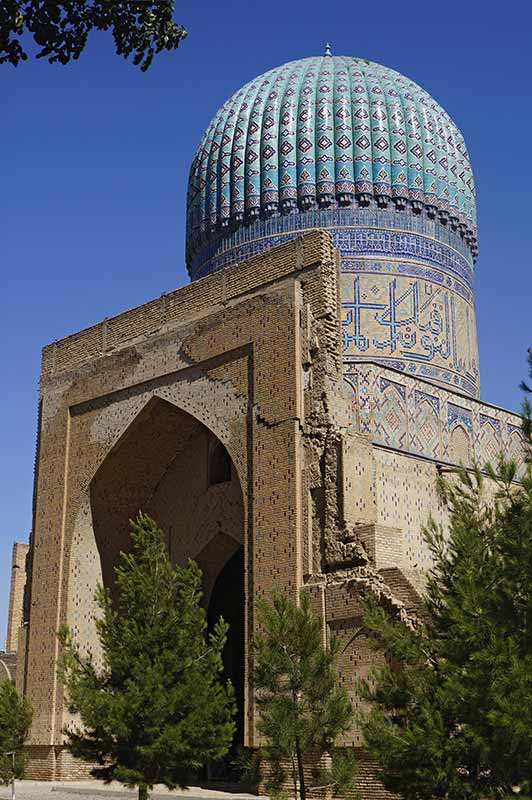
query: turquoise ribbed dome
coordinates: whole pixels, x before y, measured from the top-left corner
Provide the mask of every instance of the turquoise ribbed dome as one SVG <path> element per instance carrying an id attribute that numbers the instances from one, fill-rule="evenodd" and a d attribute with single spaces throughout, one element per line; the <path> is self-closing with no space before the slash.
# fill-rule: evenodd
<path id="1" fill-rule="evenodd" d="M 190 267 L 216 241 L 261 218 L 304 212 L 314 209 L 356 207 L 394 208 L 409 214 L 425 214 L 459 231 L 475 257 L 476 253 L 476 214 L 473 176 L 465 143 L 460 131 L 439 104 L 419 86 L 392 69 L 358 58 L 328 55 L 293 61 L 268 72 L 239 89 L 214 116 L 195 154 L 189 178 L 187 228 L 187 259 Z"/>

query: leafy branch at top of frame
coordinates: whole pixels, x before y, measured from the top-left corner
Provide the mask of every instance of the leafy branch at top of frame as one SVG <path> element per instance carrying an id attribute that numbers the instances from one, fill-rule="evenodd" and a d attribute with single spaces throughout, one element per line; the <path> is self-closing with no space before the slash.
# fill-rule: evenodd
<path id="1" fill-rule="evenodd" d="M 77 60 L 86 46 L 89 33 L 93 30 L 106 31 L 111 30 L 117 54 L 127 59 L 132 56 L 133 63 L 144 71 L 148 69 L 155 55 L 164 50 L 175 50 L 187 34 L 185 28 L 173 20 L 174 3 L 166 0 L 147 0 L 143 2 L 113 2 L 109 0 L 3 0 L 0 6 L 0 63 L 10 63 L 15 66 L 28 59 L 26 46 L 30 37 L 38 48 L 35 58 L 47 58 L 50 63 L 68 64 L 71 60 Z"/>

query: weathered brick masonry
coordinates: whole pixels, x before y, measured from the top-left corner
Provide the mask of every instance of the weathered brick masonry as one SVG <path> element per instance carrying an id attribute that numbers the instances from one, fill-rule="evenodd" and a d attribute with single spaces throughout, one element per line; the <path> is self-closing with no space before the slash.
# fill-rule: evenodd
<path id="1" fill-rule="evenodd" d="M 63 749 L 63 731 L 69 720 L 58 675 L 58 626 L 69 623 L 81 647 L 99 657 L 94 625 L 94 590 L 99 581 L 111 587 L 117 554 L 129 545 L 128 519 L 140 509 L 155 517 L 166 532 L 171 559 L 196 558 L 204 574 L 204 602 L 209 614 L 228 601 L 235 616 L 230 647 L 238 695 L 238 735 L 248 746 L 257 746 L 255 707 L 249 687 L 250 646 L 256 627 L 256 602 L 278 588 L 294 599 L 304 588 L 323 622 L 323 640 L 333 632 L 344 642 L 338 676 L 359 707 L 354 684 L 378 661 L 360 630 L 360 593 L 369 587 L 406 622 L 417 607 L 431 557 L 421 532 L 430 515 L 445 525 L 447 512 L 435 489 L 438 470 L 454 465 L 492 462 L 500 451 L 518 460 L 522 454 L 521 420 L 513 414 L 481 402 L 473 285 L 477 248 L 474 179 L 463 135 L 444 109 L 417 84 L 387 67 L 349 56 L 333 56 L 328 46 L 323 56 L 300 59 L 269 71 L 237 91 L 217 112 L 196 150 L 188 183 L 186 261 L 193 283 L 50 345 L 43 350 L 32 527 L 21 626 L 22 548 L 15 553 L 8 648 L 17 647 L 16 681 L 34 705 L 29 776 L 70 779 L 86 773 Z M 360 748 L 362 797 L 375 800 L 386 795 L 361 747 L 360 731 L 352 729 L 343 744 Z"/>
<path id="2" fill-rule="evenodd" d="M 43 352 L 39 441 L 31 557 L 17 679 L 35 709 L 30 748 L 29 777 L 72 780 L 87 771 L 65 753 L 62 731 L 69 720 L 57 671 L 59 648 L 56 633 L 61 622 L 71 624 L 81 648 L 98 652 L 94 626 L 94 591 L 98 580 L 110 583 L 117 552 L 127 546 L 128 520 L 140 507 L 158 518 L 168 532 L 171 557 L 177 561 L 196 557 L 204 569 L 207 598 L 221 568 L 242 544 L 245 568 L 245 744 L 256 745 L 254 700 L 248 688 L 249 647 L 256 625 L 255 602 L 277 588 L 294 598 L 305 587 L 324 623 L 324 637 L 332 631 L 348 645 L 341 657 L 339 680 L 354 694 L 355 678 L 368 672 L 375 659 L 362 635 L 349 643 L 360 622 L 359 592 L 370 586 L 405 619 L 417 600 L 427 558 L 419 531 L 429 512 L 445 519 L 435 488 L 437 459 L 381 444 L 353 412 L 353 383 L 344 380 L 338 293 L 339 258 L 328 232 L 314 231 L 46 347 Z M 209 487 L 207 461 L 212 443 L 222 442 L 232 461 L 230 481 Z M 360 776 L 365 798 L 384 795 L 369 765 Z M 360 747 L 360 733 L 353 729 L 343 743 Z"/>
<path id="3" fill-rule="evenodd" d="M 8 625 L 6 641 L 6 651 L 12 653 L 16 653 L 18 646 L 18 638 L 23 619 L 23 607 L 24 591 L 26 580 L 26 560 L 29 546 L 27 543 L 17 542 L 13 544 L 12 558 L 11 581 L 10 587 L 8 621 Z"/>

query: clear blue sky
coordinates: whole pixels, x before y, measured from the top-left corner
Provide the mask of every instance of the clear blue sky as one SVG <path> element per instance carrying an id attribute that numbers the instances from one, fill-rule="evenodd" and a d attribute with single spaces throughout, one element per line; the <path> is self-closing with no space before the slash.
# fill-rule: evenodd
<path id="1" fill-rule="evenodd" d="M 480 256 L 477 265 L 476 293 L 483 400 L 513 409 L 520 407 L 519 381 L 526 375 L 526 347 L 531 345 L 532 161 L 530 154 L 532 115 L 530 59 L 532 16 L 528 3 L 508 0 L 502 6 L 480 0 L 439 3 L 304 1 L 200 2 L 184 3 L 175 15 L 190 33 L 177 52 L 160 55 L 146 74 L 114 55 L 111 35 L 93 35 L 80 61 L 63 67 L 42 61 L 0 66 L 0 194 L 1 332 L 4 354 L 1 372 L 0 461 L 0 648 L 4 634 L 11 544 L 14 539 L 26 539 L 30 526 L 40 348 L 47 343 L 186 283 L 184 233 L 187 172 L 196 144 L 214 112 L 238 86 L 272 67 L 297 58 L 321 54 L 328 39 L 335 53 L 369 58 L 398 70 L 421 84 L 447 109 L 464 133 L 474 168 L 478 193 Z"/>

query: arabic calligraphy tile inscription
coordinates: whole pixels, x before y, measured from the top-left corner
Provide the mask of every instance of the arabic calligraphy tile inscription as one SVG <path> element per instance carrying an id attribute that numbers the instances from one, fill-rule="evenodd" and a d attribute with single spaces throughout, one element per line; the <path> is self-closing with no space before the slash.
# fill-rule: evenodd
<path id="1" fill-rule="evenodd" d="M 422 365 L 431 365 L 448 371 L 449 382 L 473 394 L 477 394 L 478 376 L 474 314 L 473 307 L 460 296 L 441 285 L 408 276 L 397 276 L 369 273 L 341 275 L 342 317 L 342 343 L 344 355 L 353 359 L 374 357 L 403 362 L 399 368 L 419 375 Z"/>

